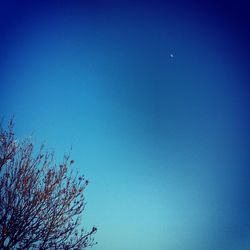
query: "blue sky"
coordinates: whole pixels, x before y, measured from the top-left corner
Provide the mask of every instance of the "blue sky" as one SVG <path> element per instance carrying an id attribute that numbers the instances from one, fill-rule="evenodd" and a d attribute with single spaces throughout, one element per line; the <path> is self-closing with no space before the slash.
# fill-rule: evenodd
<path id="1" fill-rule="evenodd" d="M 167 250 L 209 250 L 213 249 L 246 250 L 250 247 L 249 192 L 249 121 L 248 117 L 249 99 L 248 63 L 249 49 L 249 18 L 246 14 L 247 6 L 242 3 L 205 3 L 201 5 L 179 1 L 174 4 L 155 2 L 112 2 L 62 1 L 40 2 L 10 1 L 7 5 L 1 4 L 0 23 L 1 38 L 0 47 L 1 116 L 6 119 L 15 115 L 17 135 L 24 137 L 33 134 L 35 143 L 46 142 L 47 148 L 55 150 L 59 162 L 72 145 L 76 168 L 90 180 L 86 193 L 87 207 L 82 223 L 91 229 L 92 224 L 98 227 L 96 250 Z"/>

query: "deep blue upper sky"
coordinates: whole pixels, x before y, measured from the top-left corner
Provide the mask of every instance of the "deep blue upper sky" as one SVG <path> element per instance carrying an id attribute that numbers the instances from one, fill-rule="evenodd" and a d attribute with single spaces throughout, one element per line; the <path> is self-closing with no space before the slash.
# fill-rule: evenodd
<path id="1" fill-rule="evenodd" d="M 87 227 L 98 226 L 96 250 L 209 250 L 213 249 L 250 250 L 249 120 L 249 63 L 250 33 L 249 6 L 239 1 L 231 2 L 221 1 L 198 4 L 178 1 L 161 3 L 154 1 L 120 1 L 114 2 L 88 1 L 37 1 L 33 3 L 26 1 L 9 1 L 0 5 L 0 71 L 1 97 L 0 114 L 6 120 L 14 114 L 17 134 L 22 137 L 33 133 L 35 144 L 45 141 L 48 147 L 55 150 L 58 162 L 69 148 L 73 147 L 72 155 L 79 171 L 85 174 L 90 181 L 86 193 L 87 207 L 83 222 Z"/>

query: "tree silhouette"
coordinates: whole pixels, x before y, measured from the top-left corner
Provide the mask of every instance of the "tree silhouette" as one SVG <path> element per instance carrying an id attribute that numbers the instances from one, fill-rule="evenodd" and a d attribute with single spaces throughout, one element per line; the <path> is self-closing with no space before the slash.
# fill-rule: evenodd
<path id="1" fill-rule="evenodd" d="M 84 177 L 74 173 L 72 166 L 74 162 L 68 155 L 64 156 L 63 162 L 57 166 L 54 159 L 54 153 L 44 151 L 43 145 L 37 153 L 35 153 L 33 143 L 28 139 L 21 141 L 16 141 L 13 129 L 13 122 L 11 119 L 6 130 L 0 124 L 0 249 L 37 249 L 41 250 L 50 249 L 63 249 L 67 250 L 72 249 L 85 249 L 96 244 L 93 239 L 93 234 L 98 230 L 94 227 L 89 232 L 80 227 L 80 216 L 85 207 L 85 203 L 83 192 L 88 184 L 88 182 Z"/>

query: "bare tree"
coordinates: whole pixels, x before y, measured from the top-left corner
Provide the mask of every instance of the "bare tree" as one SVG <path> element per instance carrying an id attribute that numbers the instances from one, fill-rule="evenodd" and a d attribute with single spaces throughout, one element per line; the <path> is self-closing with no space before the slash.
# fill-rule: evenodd
<path id="1" fill-rule="evenodd" d="M 0 249 L 37 249 L 41 250 L 50 249 L 63 249 L 67 250 L 72 249 L 85 249 L 95 244 L 93 236 L 97 229 L 94 226 L 89 232 L 80 227 L 80 216 L 85 207 L 85 203 L 83 192 L 88 183 L 84 176 L 80 176 L 73 171 L 72 166 L 74 162 L 69 156 L 64 156 L 63 162 L 58 165 L 55 162 L 53 153 L 45 152 L 43 145 L 37 153 L 35 153 L 33 143 L 27 139 L 21 142 L 16 140 L 13 130 L 13 121 L 10 121 L 6 130 L 0 124 Z"/>

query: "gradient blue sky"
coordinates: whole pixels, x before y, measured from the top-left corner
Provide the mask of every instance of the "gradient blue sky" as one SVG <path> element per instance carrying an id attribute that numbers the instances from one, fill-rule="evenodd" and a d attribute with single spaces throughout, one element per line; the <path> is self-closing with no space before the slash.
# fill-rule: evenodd
<path id="1" fill-rule="evenodd" d="M 177 1 L 161 3 L 156 1 L 119 1 L 115 2 L 87 1 L 10 1 L 0 4 L 0 71 L 1 97 L 0 114 L 6 120 L 14 114 L 17 134 L 22 137 L 33 133 L 36 144 L 46 141 L 48 148 L 55 150 L 59 162 L 64 154 L 73 146 L 72 155 L 80 172 L 85 174 L 91 182 L 86 191 L 87 207 L 82 223 L 90 228 L 93 224 L 98 227 L 96 250 L 250 250 L 250 244 L 249 117 L 249 55 L 250 33 L 249 6 L 240 1 L 221 1 L 198 4 L 186 1 Z"/>

